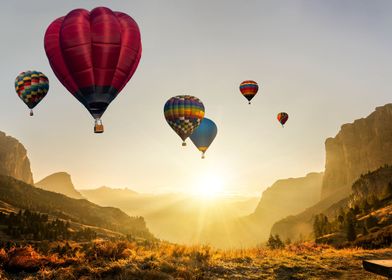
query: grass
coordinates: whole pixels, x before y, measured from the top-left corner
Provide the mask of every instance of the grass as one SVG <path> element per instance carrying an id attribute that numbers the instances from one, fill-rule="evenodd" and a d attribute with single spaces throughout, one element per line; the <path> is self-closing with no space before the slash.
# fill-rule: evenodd
<path id="1" fill-rule="evenodd" d="M 0 249 L 0 279 L 121 279 L 271 279 L 384 279 L 362 270 L 362 259 L 387 258 L 392 258 L 392 249 L 366 250 L 358 248 L 341 249 L 337 250 L 325 245 L 317 245 L 313 243 L 305 243 L 289 245 L 283 250 L 272 250 L 261 248 L 230 250 L 219 250 L 206 246 L 184 246 L 161 242 L 133 241 L 110 241 L 96 240 L 88 243 L 67 243 L 59 242 L 47 244 L 36 243 L 33 247 L 29 245 L 18 248 Z"/>

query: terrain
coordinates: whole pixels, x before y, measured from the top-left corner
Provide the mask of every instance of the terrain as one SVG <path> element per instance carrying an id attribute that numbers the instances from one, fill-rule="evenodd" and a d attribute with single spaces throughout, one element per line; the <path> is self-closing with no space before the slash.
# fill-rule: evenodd
<path id="1" fill-rule="evenodd" d="M 27 210 L 34 212 L 43 213 L 62 220 L 72 222 L 76 224 L 87 226 L 91 228 L 98 228 L 101 233 L 105 229 L 117 233 L 117 235 L 131 235 L 136 237 L 153 238 L 146 226 L 144 219 L 141 217 L 130 217 L 119 209 L 112 207 L 102 207 L 83 199 L 76 199 L 70 198 L 62 194 L 47 191 L 37 188 L 11 177 L 0 175 L 0 203 L 2 206 L 2 212 L 6 214 L 15 213 L 20 210 Z"/>
<path id="2" fill-rule="evenodd" d="M 385 165 L 392 164 L 392 128 L 390 124 L 392 123 L 392 104 L 388 104 L 378 107 L 367 117 L 356 120 L 352 123 L 342 125 L 340 130 L 334 138 L 329 138 L 325 141 L 326 157 L 325 169 L 319 201 L 302 212 L 288 216 L 277 222 L 272 226 L 271 233 L 278 234 L 284 238 L 290 238 L 291 240 L 310 239 L 314 237 L 312 231 L 312 225 L 314 216 L 327 210 L 332 206 L 342 200 L 346 199 L 350 196 L 352 185 L 363 175 L 369 172 L 374 171 Z"/>
<path id="3" fill-rule="evenodd" d="M 363 270 L 361 265 L 362 259 L 387 258 L 392 258 L 392 249 L 371 250 L 357 249 L 347 249 L 337 250 L 325 245 L 319 245 L 312 243 L 307 243 L 286 245 L 285 249 L 275 250 L 259 248 L 236 250 L 219 250 L 204 246 L 183 246 L 163 242 L 125 241 L 108 241 L 96 240 L 91 242 L 80 244 L 72 242 L 40 243 L 32 246 L 12 247 L 0 250 L 0 279 L 283 279 L 383 279 Z"/>

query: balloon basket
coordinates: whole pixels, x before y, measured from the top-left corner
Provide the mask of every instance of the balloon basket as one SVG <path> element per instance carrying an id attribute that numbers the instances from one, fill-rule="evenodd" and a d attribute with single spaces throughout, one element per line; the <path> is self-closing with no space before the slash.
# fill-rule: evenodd
<path id="1" fill-rule="evenodd" d="M 186 146 L 187 145 L 185 141 L 182 143 L 182 146 Z"/>
<path id="2" fill-rule="evenodd" d="M 205 157 L 204 153 L 203 153 L 201 158 L 204 159 L 205 159 Z"/>
<path id="3" fill-rule="evenodd" d="M 34 114 L 32 108 L 30 111 L 30 116 L 33 116 Z"/>
<path id="4" fill-rule="evenodd" d="M 95 120 L 94 133 L 103 133 L 104 131 L 104 127 L 101 120 L 99 119 L 97 119 Z"/>
<path id="5" fill-rule="evenodd" d="M 251 103 L 252 102 L 248 101 L 248 104 L 251 105 Z"/>

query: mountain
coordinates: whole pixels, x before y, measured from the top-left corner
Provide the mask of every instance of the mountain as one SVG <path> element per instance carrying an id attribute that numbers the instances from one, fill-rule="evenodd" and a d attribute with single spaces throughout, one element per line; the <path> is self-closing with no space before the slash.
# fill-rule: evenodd
<path id="1" fill-rule="evenodd" d="M 82 199 L 83 197 L 75 188 L 72 182 L 71 177 L 68 173 L 64 172 L 59 172 L 48 176 L 43 179 L 35 184 L 35 186 L 49 191 L 63 194 L 69 197 L 78 199 Z"/>
<path id="2" fill-rule="evenodd" d="M 0 205 L 8 205 L 15 208 L 50 214 L 50 215 L 77 223 L 107 229 L 125 234 L 131 234 L 132 236 L 146 238 L 154 238 L 147 228 L 143 217 L 130 217 L 118 208 L 110 207 L 102 207 L 95 204 L 84 199 L 74 199 L 59 193 L 52 192 L 37 188 L 11 177 L 5 176 L 0 176 Z"/>
<path id="3" fill-rule="evenodd" d="M 273 223 L 283 218 L 292 213 L 299 213 L 319 200 L 323 175 L 323 173 L 310 173 L 304 177 L 284 179 L 277 181 L 263 192 L 260 200 L 254 212 L 250 215 L 235 219 L 229 222 L 211 224 L 208 228 L 204 230 L 202 238 L 205 243 L 209 243 L 221 247 L 243 247 L 254 246 L 268 239 Z"/>
<path id="4" fill-rule="evenodd" d="M 79 190 L 83 195 L 91 201 L 100 205 L 109 205 L 118 207 L 130 215 L 138 215 L 143 216 L 146 220 L 152 233 L 159 238 L 173 242 L 191 244 L 201 241 L 201 232 L 210 224 L 214 224 L 231 220 L 239 216 L 243 216 L 253 212 L 258 200 L 256 197 L 241 197 L 239 196 L 218 198 L 210 200 L 182 194 L 175 193 L 157 194 L 147 194 L 137 193 L 128 189 L 113 189 L 105 187 L 92 190 Z M 216 245 L 214 242 L 209 244 Z"/>
<path id="5" fill-rule="evenodd" d="M 127 188 L 112 188 L 105 186 L 103 186 L 95 189 L 79 189 L 79 193 L 80 193 L 84 196 L 89 198 L 92 201 L 97 201 L 97 203 L 104 203 L 102 204 L 108 203 L 107 199 L 110 198 L 110 200 L 115 201 L 129 197 L 133 197 L 139 194 L 137 192 Z"/>
<path id="6" fill-rule="evenodd" d="M 362 175 L 375 170 L 386 164 L 392 164 L 392 104 L 386 104 L 385 106 L 379 107 L 372 113 L 368 117 L 357 120 L 350 124 L 346 124 L 342 125 L 341 129 L 334 138 L 328 138 L 325 143 L 326 153 L 326 161 L 324 174 L 321 191 L 321 200 L 298 215 L 289 216 L 274 224 L 270 232 L 276 234 L 296 240 L 300 238 L 309 238 L 312 233 L 312 225 L 313 217 L 317 214 L 326 211 L 333 205 L 347 199 L 351 192 L 351 187 L 356 180 Z"/>
<path id="7" fill-rule="evenodd" d="M 377 107 L 376 110 L 367 117 L 357 120 L 350 124 L 345 124 L 334 138 L 328 138 L 325 143 L 326 155 L 325 172 L 321 196 L 324 199 L 338 191 L 344 190 L 346 195 L 350 193 L 352 184 L 363 174 L 377 169 L 385 164 L 392 164 L 392 103 L 381 107 Z"/>
<path id="8" fill-rule="evenodd" d="M 274 222 L 291 214 L 299 213 L 300 212 L 319 201 L 323 177 L 323 173 L 309 173 L 304 177 L 284 179 L 276 181 L 272 186 L 266 189 L 263 193 L 259 203 L 253 215 L 263 223 L 263 226 L 270 228 Z"/>
<path id="9" fill-rule="evenodd" d="M 7 135 L 3 132 L 0 131 L 0 174 L 13 177 L 30 184 L 34 183 L 33 182 L 33 176 L 30 168 L 30 164 L 29 160 L 27 156 L 27 152 L 23 145 L 19 141 L 12 137 Z"/>

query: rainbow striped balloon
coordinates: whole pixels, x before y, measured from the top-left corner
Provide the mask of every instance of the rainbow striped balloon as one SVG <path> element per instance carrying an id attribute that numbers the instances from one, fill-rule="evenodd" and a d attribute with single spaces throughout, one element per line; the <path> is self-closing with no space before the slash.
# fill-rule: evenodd
<path id="1" fill-rule="evenodd" d="M 15 81 L 15 90 L 18 95 L 22 100 L 31 110 L 30 115 L 33 115 L 32 110 L 46 95 L 49 89 L 49 81 L 47 77 L 42 73 L 38 71 L 28 71 L 20 73 L 16 78 Z"/>
<path id="2" fill-rule="evenodd" d="M 180 137 L 183 141 L 183 146 L 186 146 L 185 139 L 190 136 L 193 132 L 199 125 L 204 116 L 204 106 L 202 102 L 197 98 L 193 96 L 187 95 L 181 95 L 170 98 L 165 104 L 164 109 L 164 115 L 167 122 L 171 127 Z"/>
<path id="3" fill-rule="evenodd" d="M 259 88 L 258 83 L 252 80 L 245 80 L 247 81 L 243 81 L 240 85 L 239 88 L 243 96 L 248 100 L 249 104 L 251 104 L 251 100 L 257 93 Z"/>

